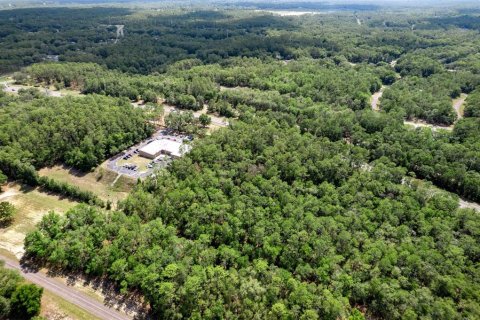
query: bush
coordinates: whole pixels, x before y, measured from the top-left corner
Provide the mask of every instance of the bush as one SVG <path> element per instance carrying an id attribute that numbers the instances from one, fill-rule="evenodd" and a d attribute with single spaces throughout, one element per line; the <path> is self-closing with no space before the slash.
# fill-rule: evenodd
<path id="1" fill-rule="evenodd" d="M 5 202 L 0 202 L 0 226 L 5 226 L 11 223 L 13 219 L 15 212 L 15 208 L 11 203 L 7 202 L 3 201 Z"/>
<path id="2" fill-rule="evenodd" d="M 199 116 L 199 120 L 202 126 L 206 127 L 207 126 L 211 123 L 211 117 L 208 116 L 204 114 L 202 114 Z"/>
<path id="3" fill-rule="evenodd" d="M 27 284 L 18 286 L 12 296 L 11 301 L 11 314 L 15 315 L 16 319 L 29 319 L 39 314 L 41 306 L 41 299 L 43 292 L 43 288 L 38 287 L 32 284 Z"/>

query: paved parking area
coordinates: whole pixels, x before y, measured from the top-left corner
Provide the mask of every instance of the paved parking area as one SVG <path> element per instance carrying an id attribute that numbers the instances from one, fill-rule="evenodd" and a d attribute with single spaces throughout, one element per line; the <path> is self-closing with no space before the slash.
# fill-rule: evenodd
<path id="1" fill-rule="evenodd" d="M 183 135 L 178 135 L 167 129 L 163 129 L 156 132 L 152 137 L 133 146 L 112 158 L 108 160 L 107 167 L 114 172 L 128 176 L 136 179 L 140 178 L 141 179 L 152 175 L 155 170 L 166 167 L 172 160 L 171 156 L 162 155 L 151 161 L 146 168 L 137 168 L 132 164 L 128 164 L 128 160 L 134 157 L 138 157 L 138 150 L 157 139 L 167 139 L 180 142 L 193 139 L 189 136 Z M 127 162 L 125 163 L 119 163 L 121 162 Z"/>

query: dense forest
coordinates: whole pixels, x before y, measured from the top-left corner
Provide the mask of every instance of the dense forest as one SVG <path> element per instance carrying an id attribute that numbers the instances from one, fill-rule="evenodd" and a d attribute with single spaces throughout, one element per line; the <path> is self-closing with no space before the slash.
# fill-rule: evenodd
<path id="1" fill-rule="evenodd" d="M 16 96 L 0 93 L 0 170 L 11 178 L 48 185 L 55 190 L 64 190 L 53 181 L 39 181 L 35 169 L 60 162 L 88 171 L 116 153 L 153 133 L 145 111 L 131 106 L 131 101 L 173 105 L 188 112 L 171 114 L 166 123 L 173 126 L 194 121 L 192 112 L 207 106 L 208 112 L 231 118 L 228 127 L 194 140 L 192 151 L 152 177 L 140 182 L 116 212 L 81 204 L 64 215 L 49 212 L 24 242 L 28 257 L 46 266 L 110 279 L 124 293 L 144 295 L 154 319 L 480 319 L 480 228 L 476 210 L 459 208 L 459 198 L 480 202 L 480 69 L 478 15 L 453 12 L 438 13 L 410 11 L 394 13 L 366 11 L 287 17 L 246 10 L 191 11 L 185 10 L 151 11 L 96 8 L 88 9 L 29 9 L 0 11 L 0 72 L 12 72 L 17 84 L 81 91 L 83 97 L 46 97 L 36 90 L 23 90 Z M 378 109 L 372 108 L 372 94 L 383 92 Z M 466 103 L 457 111 L 452 102 L 463 97 Z M 117 35 L 115 25 L 124 25 L 124 35 Z M 423 124 L 414 129 L 404 121 Z"/>
<path id="2" fill-rule="evenodd" d="M 37 231 L 29 235 L 26 241 L 27 252 L 50 264 L 92 275 L 107 275 L 124 290 L 142 290 L 158 318 L 268 318 L 337 319 L 355 315 L 366 308 L 370 314 L 389 319 L 428 317 L 443 319 L 475 318 L 480 315 L 478 307 L 478 239 L 477 212 L 457 208 L 458 199 L 441 192 L 435 193 L 417 186 L 414 182 L 402 183 L 406 172 L 384 157 L 367 165 L 367 150 L 338 141 L 332 142 L 325 138 L 319 139 L 262 118 L 240 123 L 205 140 L 185 158 L 177 161 L 162 176 L 143 182 L 122 205 L 124 211 L 106 215 L 92 208 L 78 207 L 63 217 L 52 214 L 44 218 Z"/>
<path id="3" fill-rule="evenodd" d="M 153 129 L 146 121 L 146 115 L 139 109 L 134 109 L 127 99 L 116 99 L 100 96 L 90 95 L 86 97 L 69 97 L 59 99 L 37 96 L 39 92 L 35 90 L 20 91 L 19 97 L 0 96 L 0 145 L 4 146 L 0 151 L 0 160 L 2 172 L 16 174 L 8 168 L 18 161 L 24 164 L 30 164 L 37 168 L 55 164 L 60 161 L 83 170 L 89 170 L 99 164 L 109 156 L 117 154 L 125 148 L 149 136 Z"/>

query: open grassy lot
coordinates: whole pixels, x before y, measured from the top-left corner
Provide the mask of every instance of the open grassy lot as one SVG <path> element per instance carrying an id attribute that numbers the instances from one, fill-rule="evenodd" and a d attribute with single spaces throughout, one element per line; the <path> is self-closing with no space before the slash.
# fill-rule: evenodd
<path id="1" fill-rule="evenodd" d="M 0 201 L 7 201 L 13 204 L 17 210 L 13 223 L 8 228 L 0 228 L 0 248 L 9 252 L 19 258 L 23 255 L 23 243 L 26 233 L 33 230 L 35 226 L 45 214 L 52 210 L 61 213 L 65 212 L 78 203 L 52 194 L 41 192 L 37 189 L 14 183 L 10 184 L 1 188 L 5 192 L 0 193 Z"/>
<path id="2" fill-rule="evenodd" d="M 126 176 L 122 176 L 117 179 L 117 173 L 109 171 L 103 163 L 95 171 L 87 173 L 80 172 L 62 165 L 58 165 L 53 167 L 41 169 L 38 173 L 42 176 L 47 176 L 56 180 L 66 182 L 76 186 L 82 189 L 91 191 L 98 195 L 104 201 L 110 200 L 114 204 L 126 197 L 131 189 L 135 185 L 136 181 Z"/>
<path id="3" fill-rule="evenodd" d="M 138 171 L 141 172 L 146 171 L 148 170 L 147 165 L 153 160 L 142 157 L 137 154 L 133 155 L 130 159 L 124 160 L 122 159 L 118 161 L 117 165 L 121 166 L 126 164 L 130 164 L 137 165 L 138 167 Z"/>

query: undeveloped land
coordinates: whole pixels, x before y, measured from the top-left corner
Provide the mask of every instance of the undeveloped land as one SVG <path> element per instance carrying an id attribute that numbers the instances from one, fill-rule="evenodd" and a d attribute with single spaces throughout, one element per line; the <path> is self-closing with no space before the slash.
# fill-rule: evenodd
<path id="1" fill-rule="evenodd" d="M 62 198 L 58 196 L 42 192 L 37 189 L 14 183 L 2 187 L 3 193 L 0 194 L 0 201 L 7 201 L 13 204 L 17 210 L 13 223 L 9 227 L 0 229 L 0 248 L 5 250 L 13 254 L 19 259 L 23 255 L 24 251 L 23 244 L 26 234 L 34 229 L 36 224 L 40 221 L 42 217 L 52 210 L 58 213 L 64 213 L 78 203 L 67 199 Z"/>
<path id="2" fill-rule="evenodd" d="M 39 174 L 42 176 L 47 176 L 56 180 L 69 183 L 78 187 L 83 190 L 88 190 L 93 192 L 103 200 L 106 201 L 110 200 L 114 204 L 121 200 L 125 199 L 129 192 L 133 187 L 135 185 L 136 181 L 123 175 L 117 179 L 117 173 L 110 171 L 104 163 L 92 172 L 84 173 L 63 165 L 57 165 L 52 167 L 40 169 Z"/>

